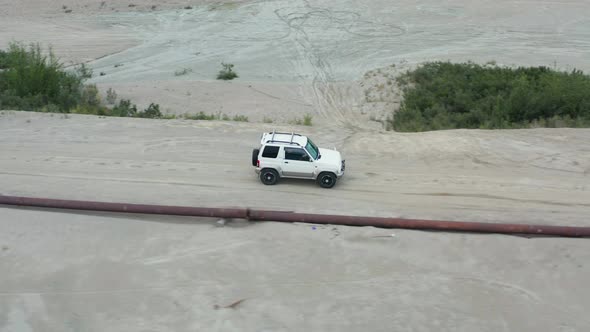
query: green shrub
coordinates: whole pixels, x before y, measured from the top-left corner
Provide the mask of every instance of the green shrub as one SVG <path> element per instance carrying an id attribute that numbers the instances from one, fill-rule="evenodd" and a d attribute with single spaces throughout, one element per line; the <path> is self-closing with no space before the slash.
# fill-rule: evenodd
<path id="1" fill-rule="evenodd" d="M 182 68 L 184 69 L 175 71 L 174 75 L 177 76 L 182 76 L 192 72 L 192 69 L 188 68 Z"/>
<path id="2" fill-rule="evenodd" d="M 453 64 L 448 62 L 435 62 L 426 64 L 399 77 L 398 82 L 404 91 L 404 101 L 389 125 L 398 131 L 419 131 L 462 128 L 481 128 L 485 129 L 508 128 L 525 128 L 533 126 L 547 126 L 562 125 L 575 127 L 586 126 L 590 119 L 590 77 L 577 70 L 568 73 L 555 71 L 545 67 L 526 67 L 512 68 L 498 67 L 493 62 L 483 66 L 472 63 Z"/>
<path id="3" fill-rule="evenodd" d="M 218 74 L 217 79 L 226 80 L 231 80 L 238 77 L 237 72 L 236 74 L 233 70 L 234 65 L 230 64 L 222 63 L 222 68 L 223 68 Z"/>
<path id="4" fill-rule="evenodd" d="M 11 43 L 7 52 L 2 55 L 2 66 L 6 68 L 0 71 L 0 104 L 3 109 L 8 107 L 30 111 L 37 110 L 48 104 L 56 105 L 62 112 L 67 112 L 77 105 L 81 97 L 84 78 L 75 73 L 70 73 L 63 70 L 61 65 L 50 49 L 47 56 L 43 54 L 39 45 L 35 44 L 27 47 L 17 43 Z"/>
<path id="5" fill-rule="evenodd" d="M 85 80 L 88 79 L 92 78 L 93 74 L 93 73 L 92 69 L 88 68 L 85 63 L 81 63 L 76 69 L 76 73 L 77 72 L 79 77 Z"/>
<path id="6" fill-rule="evenodd" d="M 185 114 L 184 117 L 185 119 L 192 120 L 216 120 L 218 119 L 216 115 L 214 114 L 206 114 L 202 111 L 196 114 Z"/>
<path id="7" fill-rule="evenodd" d="M 312 126 L 312 117 L 310 114 L 306 114 L 303 118 L 296 118 L 288 122 L 291 124 L 302 126 Z"/>
<path id="8" fill-rule="evenodd" d="M 7 69 L 8 67 L 8 56 L 7 52 L 0 50 L 0 70 Z"/>
<path id="9" fill-rule="evenodd" d="M 137 107 L 128 100 L 122 100 L 111 109 L 103 105 L 98 88 L 93 84 L 85 85 L 84 81 L 92 76 L 92 71 L 83 63 L 72 72 L 65 71 L 50 48 L 47 55 L 43 54 L 39 45 L 35 44 L 27 47 L 17 43 L 12 43 L 7 51 L 0 51 L 0 109 L 12 109 L 30 111 L 88 114 L 107 116 L 155 118 L 163 118 L 158 104 L 150 104 L 148 108 L 138 113 Z M 110 88 L 107 92 L 107 100 L 109 104 L 114 104 L 117 98 L 116 93 Z"/>
<path id="10" fill-rule="evenodd" d="M 232 121 L 243 122 L 248 122 L 249 120 L 247 116 L 241 115 L 235 115 L 232 119 Z"/>
<path id="11" fill-rule="evenodd" d="M 184 119 L 193 120 L 217 120 L 228 121 L 247 122 L 249 121 L 248 117 L 243 115 L 236 115 L 232 117 L 226 114 L 221 112 L 214 114 L 207 114 L 201 111 L 199 113 L 193 114 L 183 114 Z"/>
<path id="12" fill-rule="evenodd" d="M 82 88 L 82 92 L 80 98 L 79 104 L 90 106 L 100 106 L 101 104 L 101 100 L 98 89 L 95 84 L 90 84 L 92 85 L 86 85 Z"/>
<path id="13" fill-rule="evenodd" d="M 111 88 L 110 87 L 107 91 L 106 99 L 108 104 L 112 105 L 115 104 L 115 103 L 117 99 L 117 93 Z"/>
<path id="14" fill-rule="evenodd" d="M 60 113 L 61 111 L 58 106 L 57 106 L 53 104 L 48 104 L 44 106 L 43 106 L 40 111 L 44 113 Z"/>
<path id="15" fill-rule="evenodd" d="M 138 113 L 137 108 L 135 104 L 131 104 L 130 100 L 123 99 L 121 100 L 120 100 L 118 105 L 114 106 L 110 112 L 111 117 L 112 116 L 125 117 L 136 117 Z"/>
<path id="16" fill-rule="evenodd" d="M 306 126 L 312 126 L 312 116 L 309 114 L 305 114 L 307 115 L 304 115 L 303 121 L 303 125 Z"/>
<path id="17" fill-rule="evenodd" d="M 100 106 L 88 105 L 81 104 L 79 105 L 78 105 L 74 108 L 70 110 L 70 113 L 79 114 L 95 115 L 106 116 L 110 116 L 110 111 L 108 108 Z"/>
<path id="18" fill-rule="evenodd" d="M 158 104 L 151 103 L 148 107 L 148 108 L 138 114 L 138 117 L 147 118 L 162 118 L 162 114 L 159 108 Z"/>

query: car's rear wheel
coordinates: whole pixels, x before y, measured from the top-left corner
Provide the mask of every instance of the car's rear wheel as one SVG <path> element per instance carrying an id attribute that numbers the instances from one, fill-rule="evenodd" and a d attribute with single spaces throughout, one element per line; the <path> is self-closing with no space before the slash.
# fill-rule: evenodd
<path id="1" fill-rule="evenodd" d="M 257 166 L 258 157 L 260 149 L 253 149 L 252 154 L 252 166 Z"/>
<path id="2" fill-rule="evenodd" d="M 273 185 L 277 183 L 279 179 L 279 174 L 273 169 L 262 169 L 260 173 L 260 179 L 263 184 L 268 185 Z"/>
<path id="3" fill-rule="evenodd" d="M 321 187 L 326 188 L 332 188 L 336 183 L 337 178 L 336 175 L 330 172 L 324 172 L 319 174 L 317 178 L 317 182 Z"/>

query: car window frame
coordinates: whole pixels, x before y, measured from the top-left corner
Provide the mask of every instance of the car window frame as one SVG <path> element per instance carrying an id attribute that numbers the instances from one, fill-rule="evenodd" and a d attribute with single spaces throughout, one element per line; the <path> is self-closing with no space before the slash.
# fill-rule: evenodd
<path id="1" fill-rule="evenodd" d="M 284 160 L 294 161 L 307 162 L 311 162 L 314 160 L 310 155 L 304 148 L 300 147 L 285 147 L 283 148 L 284 152 L 284 157 L 283 155 Z M 287 149 L 299 150 L 303 151 L 303 154 L 307 156 L 309 158 L 308 160 L 294 159 L 288 159 L 287 156 Z"/>
<path id="2" fill-rule="evenodd" d="M 262 151 L 262 155 L 261 153 L 262 158 L 277 159 L 280 157 L 281 147 L 282 146 L 274 145 L 265 145 Z M 276 155 L 273 157 L 265 156 L 264 153 L 265 153 L 267 148 L 276 148 Z"/>

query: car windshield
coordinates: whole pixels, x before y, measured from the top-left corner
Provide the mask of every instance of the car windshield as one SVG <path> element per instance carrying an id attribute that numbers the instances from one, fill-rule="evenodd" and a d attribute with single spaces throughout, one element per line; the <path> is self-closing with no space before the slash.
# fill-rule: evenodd
<path id="1" fill-rule="evenodd" d="M 319 159 L 319 149 L 309 138 L 308 140 L 305 148 L 312 157 L 315 160 Z"/>

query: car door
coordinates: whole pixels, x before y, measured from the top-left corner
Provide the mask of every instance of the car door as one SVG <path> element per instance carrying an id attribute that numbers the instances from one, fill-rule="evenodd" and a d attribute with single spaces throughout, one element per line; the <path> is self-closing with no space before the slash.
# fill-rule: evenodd
<path id="1" fill-rule="evenodd" d="M 313 161 L 304 149 L 297 147 L 284 147 L 284 155 L 282 168 L 283 176 L 291 177 L 306 178 L 313 178 L 314 172 L 315 167 Z"/>

